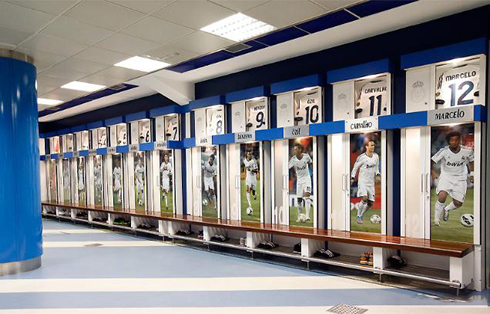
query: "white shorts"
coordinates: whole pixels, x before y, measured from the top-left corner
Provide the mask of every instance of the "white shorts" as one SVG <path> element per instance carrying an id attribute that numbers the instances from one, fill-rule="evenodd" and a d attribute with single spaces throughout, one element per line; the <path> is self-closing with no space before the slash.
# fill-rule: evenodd
<path id="1" fill-rule="evenodd" d="M 117 191 L 121 189 L 121 182 L 120 180 L 116 180 L 115 183 L 115 190 Z"/>
<path id="2" fill-rule="evenodd" d="M 84 190 L 84 183 L 83 182 L 79 182 L 78 189 L 81 190 L 79 191 Z"/>
<path id="3" fill-rule="evenodd" d="M 210 190 L 210 189 L 213 190 L 215 189 L 214 184 L 214 182 L 213 177 L 204 177 L 204 189 L 206 192 Z"/>
<path id="4" fill-rule="evenodd" d="M 376 186 L 372 185 L 359 184 L 358 187 L 357 193 L 357 197 L 365 197 L 365 195 L 368 199 L 369 200 L 374 202 L 375 200 L 375 187 Z"/>
<path id="5" fill-rule="evenodd" d="M 440 176 L 436 189 L 436 193 L 439 194 L 441 190 L 446 192 L 454 199 L 464 203 L 467 189 L 467 180 L 461 180 L 453 179 L 450 177 L 446 177 Z"/>
<path id="6" fill-rule="evenodd" d="M 163 180 L 162 181 L 162 189 L 165 190 L 169 191 L 170 184 L 170 180 L 168 178 Z"/>
<path id="7" fill-rule="evenodd" d="M 246 178 L 246 186 L 252 189 L 256 190 L 257 184 L 257 179 L 252 177 L 253 178 Z"/>
<path id="8" fill-rule="evenodd" d="M 303 180 L 297 181 L 296 191 L 296 195 L 299 197 L 302 197 L 306 194 L 304 193 L 308 193 L 312 194 L 312 187 L 311 180 L 308 178 L 307 180 Z"/>
<path id="9" fill-rule="evenodd" d="M 138 191 L 142 191 L 144 189 L 144 185 L 142 181 L 137 180 L 136 183 L 136 187 Z"/>

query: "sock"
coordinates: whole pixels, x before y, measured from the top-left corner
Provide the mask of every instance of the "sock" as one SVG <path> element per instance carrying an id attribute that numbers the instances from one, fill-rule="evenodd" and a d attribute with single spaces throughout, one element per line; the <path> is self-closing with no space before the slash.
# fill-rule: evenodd
<path id="1" fill-rule="evenodd" d="M 439 222 L 440 220 L 441 215 L 443 212 L 445 206 L 444 203 L 440 203 L 439 201 L 436 201 L 435 207 L 435 211 L 434 220 L 435 222 Z"/>
<path id="2" fill-rule="evenodd" d="M 166 207 L 168 208 L 168 199 L 167 195 L 164 195 Z"/>
<path id="3" fill-rule="evenodd" d="M 217 207 L 216 200 L 216 196 L 214 195 L 212 195 L 212 201 L 215 209 Z"/>
<path id="4" fill-rule="evenodd" d="M 364 208 L 367 204 L 362 201 L 361 201 L 357 204 L 359 204 L 357 211 L 357 217 L 362 217 L 363 210 Z"/>
<path id="5" fill-rule="evenodd" d="M 303 209 L 302 206 L 303 208 L 302 199 L 300 202 L 298 198 L 298 204 L 297 209 L 298 213 L 298 217 L 299 219 L 299 215 L 302 213 Z"/>
<path id="6" fill-rule="evenodd" d="M 444 210 L 450 211 L 458 208 L 454 205 L 454 202 L 452 202 L 444 208 L 446 209 Z"/>
<path id="7" fill-rule="evenodd" d="M 305 198 L 306 208 L 306 215 L 307 219 L 310 219 L 310 213 L 311 205 L 311 201 L 309 197 L 307 198 Z"/>
<path id="8" fill-rule="evenodd" d="M 368 203 L 365 203 L 361 213 L 361 218 L 363 217 L 366 212 L 370 209 L 370 207 Z"/>
<path id="9" fill-rule="evenodd" d="M 249 207 L 251 207 L 251 199 L 250 192 L 248 192 L 247 191 L 246 196 L 248 203 Z"/>

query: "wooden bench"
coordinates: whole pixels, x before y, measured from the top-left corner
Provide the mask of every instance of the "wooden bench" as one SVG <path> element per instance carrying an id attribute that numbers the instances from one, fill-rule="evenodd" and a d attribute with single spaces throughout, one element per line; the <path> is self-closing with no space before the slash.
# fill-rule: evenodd
<path id="1" fill-rule="evenodd" d="M 136 226 L 122 228 L 155 234 L 169 238 L 200 242 L 209 245 L 218 245 L 245 250 L 252 253 L 262 253 L 298 259 L 308 262 L 314 262 L 372 272 L 379 275 L 389 275 L 427 281 L 462 289 L 470 283 L 472 278 L 467 269 L 471 269 L 473 258 L 473 245 L 468 243 L 462 243 L 382 235 L 376 234 L 308 228 L 293 226 L 265 224 L 241 221 L 159 213 L 150 213 L 143 211 L 110 208 L 84 205 L 49 202 L 42 202 L 42 206 L 97 212 L 115 216 L 120 215 L 136 218 L 159 220 L 159 226 L 158 231 L 139 230 Z M 387 263 L 387 258 L 399 250 L 449 257 L 450 261 L 450 272 L 429 268 L 410 266 L 400 269 L 391 269 Z M 313 257 L 314 252 L 326 243 L 340 243 L 372 247 L 374 258 L 374 267 L 359 265 L 357 257 L 342 256 L 334 259 L 322 259 Z M 277 250 L 268 250 L 257 248 L 256 245 L 268 235 L 274 235 L 301 239 L 302 247 L 302 254 L 295 254 L 282 248 Z M 234 230 L 246 232 L 247 236 L 247 246 L 242 246 L 237 239 L 222 243 L 209 241 L 218 230 Z M 178 235 L 176 231 L 188 225 L 203 226 L 204 238 L 200 240 L 196 235 L 186 236 Z M 112 228 L 122 227 L 109 223 L 95 223 L 89 219 L 88 223 L 106 225 Z"/>

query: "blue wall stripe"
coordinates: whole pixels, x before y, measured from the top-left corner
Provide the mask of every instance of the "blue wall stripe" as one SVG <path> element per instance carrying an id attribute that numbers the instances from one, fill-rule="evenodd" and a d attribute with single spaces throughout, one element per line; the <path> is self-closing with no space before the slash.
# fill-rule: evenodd
<path id="1" fill-rule="evenodd" d="M 127 123 L 147 118 L 149 118 L 148 112 L 146 111 L 140 111 L 140 112 L 129 114 L 125 116 L 125 119 Z"/>
<path id="2" fill-rule="evenodd" d="M 71 130 L 68 128 L 63 129 L 59 130 L 56 132 L 58 136 L 66 135 L 67 134 L 71 133 Z"/>
<path id="3" fill-rule="evenodd" d="M 126 122 L 125 121 L 125 117 L 123 116 L 118 116 L 120 117 L 116 117 L 108 119 L 105 120 L 105 124 L 106 126 L 110 126 L 122 123 Z"/>
<path id="4" fill-rule="evenodd" d="M 418 0 L 397 0 L 393 1 L 393 0 L 389 1 L 385 0 L 384 1 L 378 0 L 370 1 L 364 2 L 354 6 L 348 8 L 348 10 L 361 17 L 361 18 L 384 11 L 392 9 L 401 6 L 417 1 Z"/>
<path id="5" fill-rule="evenodd" d="M 170 149 L 184 149 L 184 142 L 182 141 L 169 140 L 167 143 L 167 147 Z"/>
<path id="6" fill-rule="evenodd" d="M 268 96 L 270 93 L 270 88 L 267 86 L 257 86 L 259 87 L 255 87 L 243 90 L 233 92 L 225 94 L 225 102 L 228 103 L 251 99 L 257 97 Z"/>
<path id="7" fill-rule="evenodd" d="M 271 46 L 307 35 L 309 33 L 294 26 L 292 26 L 285 29 L 280 30 L 270 34 L 254 39 L 258 42 L 270 46 Z"/>
<path id="8" fill-rule="evenodd" d="M 116 152 L 119 153 L 128 153 L 129 151 L 129 145 L 120 145 L 122 146 L 117 146 L 116 148 Z"/>
<path id="9" fill-rule="evenodd" d="M 96 148 L 97 155 L 107 155 L 107 148 L 98 148 L 97 150 Z"/>
<path id="10" fill-rule="evenodd" d="M 476 105 L 474 108 L 474 121 L 488 122 L 487 121 L 487 116 L 486 109 L 484 106 L 480 105 Z"/>
<path id="11" fill-rule="evenodd" d="M 313 136 L 318 136 L 332 134 L 340 133 L 344 133 L 345 131 L 345 121 L 341 121 L 327 122 L 323 123 L 311 124 L 310 127 L 310 135 Z"/>
<path id="12" fill-rule="evenodd" d="M 105 121 L 97 121 L 95 122 L 89 123 L 88 122 L 87 127 L 90 131 L 90 129 L 94 129 L 102 127 L 105 125 L 104 122 Z"/>
<path id="13" fill-rule="evenodd" d="M 186 148 L 195 147 L 196 145 L 196 138 L 192 137 L 193 138 L 185 138 L 183 141 L 184 147 Z"/>
<path id="14" fill-rule="evenodd" d="M 427 114 L 426 110 L 421 112 L 417 112 L 402 114 L 382 116 L 378 118 L 378 125 L 379 129 L 389 130 L 392 129 L 397 129 L 411 127 L 419 126 L 423 126 L 427 125 Z"/>
<path id="15" fill-rule="evenodd" d="M 83 131 L 87 129 L 87 127 L 84 123 L 83 125 L 79 125 L 71 128 L 70 127 L 71 133 L 79 132 Z"/>
<path id="16" fill-rule="evenodd" d="M 67 152 L 63 154 L 63 158 L 73 158 L 73 152 Z"/>
<path id="17" fill-rule="evenodd" d="M 310 33 L 313 33 L 344 24 L 350 22 L 357 20 L 357 18 L 352 15 L 344 10 L 340 10 L 306 22 L 301 24 L 297 25 L 297 27 Z"/>
<path id="18" fill-rule="evenodd" d="M 165 115 L 177 113 L 182 113 L 183 106 L 177 105 L 171 105 L 169 106 L 168 106 L 152 109 L 149 112 L 149 116 L 152 118 Z"/>
<path id="19" fill-rule="evenodd" d="M 57 136 L 56 131 L 52 131 L 54 132 L 50 132 L 46 133 L 46 136 L 47 138 L 56 136 L 56 134 Z"/>
<path id="20" fill-rule="evenodd" d="M 41 161 L 45 161 L 46 160 L 46 156 L 44 155 L 40 155 L 40 159 Z"/>
<path id="21" fill-rule="evenodd" d="M 79 155 L 82 156 L 88 157 L 89 153 L 89 151 L 87 150 L 81 150 L 80 152 L 79 150 Z"/>
<path id="22" fill-rule="evenodd" d="M 139 145 L 139 149 L 142 151 L 152 151 L 154 148 L 154 142 L 151 142 L 147 143 L 140 143 Z"/>
<path id="23" fill-rule="evenodd" d="M 322 76 L 318 74 L 307 76 L 284 81 L 271 84 L 271 94 L 278 94 L 296 90 L 309 87 L 322 86 L 323 84 Z"/>
<path id="24" fill-rule="evenodd" d="M 401 56 L 401 68 L 406 69 L 414 67 L 426 65 L 439 62 L 448 61 L 457 58 L 465 57 L 480 54 L 486 54 L 488 50 L 488 44 L 486 38 L 481 38 L 436 48 L 414 53 L 407 54 Z"/>
<path id="25" fill-rule="evenodd" d="M 218 135 L 212 136 L 212 144 L 215 145 L 224 145 L 232 143 L 234 143 L 235 139 L 235 137 L 234 133 L 227 133 L 229 134 Z"/>
<path id="26" fill-rule="evenodd" d="M 58 159 L 58 154 L 52 154 L 50 155 L 51 159 Z"/>
<path id="27" fill-rule="evenodd" d="M 332 83 L 354 79 L 370 75 L 380 74 L 381 73 L 390 72 L 391 68 L 391 64 L 389 59 L 383 59 L 377 61 L 366 63 L 345 68 L 341 69 L 333 70 L 327 72 L 327 83 L 331 84 Z"/>
<path id="28" fill-rule="evenodd" d="M 225 101 L 224 96 L 220 95 L 218 96 L 213 96 L 196 100 L 191 101 L 189 104 L 189 108 L 192 110 L 220 104 L 225 104 Z"/>
<path id="29" fill-rule="evenodd" d="M 256 132 L 256 140 L 259 141 L 269 141 L 277 139 L 283 139 L 284 135 L 284 129 L 282 128 L 274 128 L 276 129 L 258 130 Z"/>

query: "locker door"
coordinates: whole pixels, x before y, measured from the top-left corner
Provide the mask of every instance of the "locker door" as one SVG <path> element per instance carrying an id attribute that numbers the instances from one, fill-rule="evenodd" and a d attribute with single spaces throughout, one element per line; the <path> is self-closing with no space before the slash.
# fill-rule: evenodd
<path id="1" fill-rule="evenodd" d="M 328 166 L 330 175 L 328 181 L 330 201 L 328 202 L 329 222 L 328 228 L 336 230 L 350 230 L 350 215 L 347 214 L 350 209 L 350 184 L 349 180 L 350 176 L 349 172 L 350 168 L 349 159 L 349 134 L 335 134 L 328 137 Z"/>
<path id="2" fill-rule="evenodd" d="M 240 173 L 240 144 L 232 144 L 227 147 L 228 151 L 228 159 L 229 187 L 229 208 L 228 217 L 232 220 L 241 220 L 240 189 L 240 180 L 241 182 Z"/>

